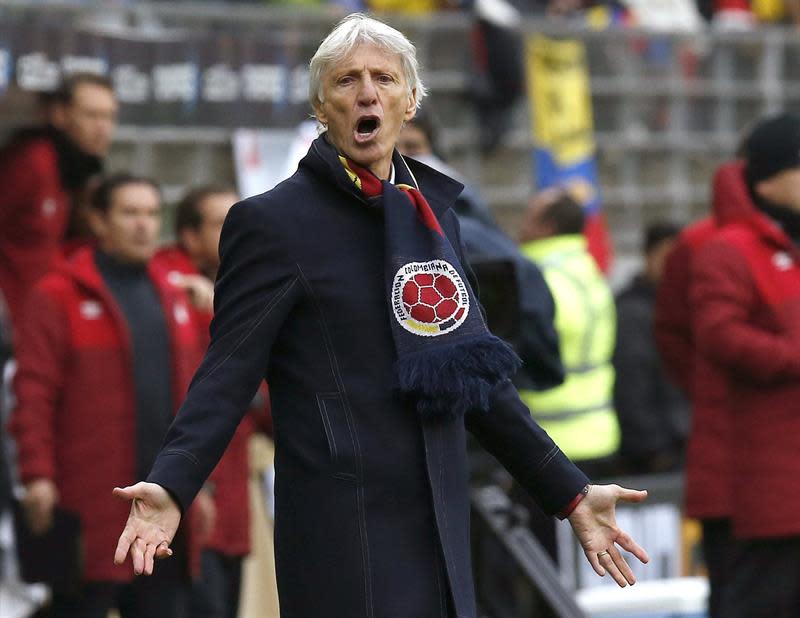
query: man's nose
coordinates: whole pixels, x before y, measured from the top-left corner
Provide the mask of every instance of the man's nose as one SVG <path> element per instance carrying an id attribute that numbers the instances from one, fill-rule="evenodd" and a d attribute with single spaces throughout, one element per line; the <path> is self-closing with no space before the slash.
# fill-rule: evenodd
<path id="1" fill-rule="evenodd" d="M 362 80 L 358 95 L 358 101 L 359 103 L 368 105 L 373 103 L 376 99 L 377 93 L 375 86 L 370 78 Z"/>

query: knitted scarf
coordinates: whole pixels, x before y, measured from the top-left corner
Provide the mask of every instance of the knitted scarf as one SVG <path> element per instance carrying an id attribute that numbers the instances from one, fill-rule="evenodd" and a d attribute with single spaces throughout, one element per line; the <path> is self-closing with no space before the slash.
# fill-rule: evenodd
<path id="1" fill-rule="evenodd" d="M 356 188 L 369 202 L 380 201 L 384 215 L 386 254 L 386 295 L 397 354 L 396 369 L 397 388 L 401 395 L 411 397 L 425 421 L 458 418 L 470 410 L 488 410 L 491 390 L 516 372 L 521 362 L 511 347 L 488 331 L 478 302 L 456 253 L 426 199 L 416 186 L 384 182 L 368 170 L 338 154 L 339 160 Z"/>

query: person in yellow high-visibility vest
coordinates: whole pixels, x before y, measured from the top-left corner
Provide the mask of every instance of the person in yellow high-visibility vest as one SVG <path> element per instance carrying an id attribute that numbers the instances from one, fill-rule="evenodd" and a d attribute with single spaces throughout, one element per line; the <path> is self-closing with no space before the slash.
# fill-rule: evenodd
<path id="1" fill-rule="evenodd" d="M 616 313 L 612 292 L 587 249 L 586 239 L 583 234 L 584 216 L 582 207 L 563 190 L 551 189 L 538 194 L 532 199 L 524 219 L 520 237 L 522 253 L 537 264 L 542 271 L 555 301 L 555 326 L 560 338 L 560 353 L 567 377 L 562 384 L 545 391 L 522 390 L 520 394 L 535 419 L 570 458 L 590 476 L 602 476 L 613 472 L 613 457 L 619 447 L 620 431 L 613 403 L 614 370 L 612 360 L 616 336 Z"/>

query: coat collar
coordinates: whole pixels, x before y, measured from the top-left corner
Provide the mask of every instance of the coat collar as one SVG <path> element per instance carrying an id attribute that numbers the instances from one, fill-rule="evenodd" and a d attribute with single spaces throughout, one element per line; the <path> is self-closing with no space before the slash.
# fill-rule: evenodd
<path id="1" fill-rule="evenodd" d="M 435 214 L 440 218 L 454 203 L 465 187 L 455 180 L 418 161 L 401 156 L 396 149 L 393 154 L 393 162 L 395 170 L 395 183 L 404 183 L 418 188 L 425 197 Z M 306 167 L 317 176 L 362 201 L 367 202 L 350 180 L 338 160 L 338 153 L 323 134 L 313 142 L 307 154 L 300 162 L 300 167 Z"/>
<path id="2" fill-rule="evenodd" d="M 755 208 L 746 221 L 747 225 L 765 242 L 776 247 L 784 250 L 800 258 L 800 250 L 779 224 L 765 213 Z"/>

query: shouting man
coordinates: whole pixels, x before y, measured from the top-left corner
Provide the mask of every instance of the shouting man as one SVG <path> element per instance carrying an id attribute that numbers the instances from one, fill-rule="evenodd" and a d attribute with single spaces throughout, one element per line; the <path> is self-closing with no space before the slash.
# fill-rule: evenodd
<path id="1" fill-rule="evenodd" d="M 284 616 L 415 617 L 476 615 L 470 559 L 466 431 L 472 432 L 550 512 L 568 516 L 594 569 L 601 575 L 608 571 L 621 586 L 635 581 L 617 545 L 646 561 L 646 553 L 614 523 L 617 500 L 641 501 L 647 494 L 611 486 L 593 486 L 533 421 L 510 382 L 519 362 L 508 346 L 488 332 L 466 274 L 456 218 L 450 208 L 463 186 L 422 164 L 400 156 L 395 147 L 402 124 L 413 117 L 424 94 L 413 45 L 398 30 L 356 13 L 344 19 L 321 44 L 310 63 L 310 101 L 324 129 L 293 176 L 271 191 L 233 206 L 223 227 L 210 347 L 147 481 L 114 492 L 134 502 L 115 554 L 120 563 L 130 551 L 135 572 L 151 573 L 154 557 L 169 556 L 171 538 L 184 512 L 225 449 L 262 378 L 270 383 L 276 446 L 276 560 L 281 610 Z"/>

